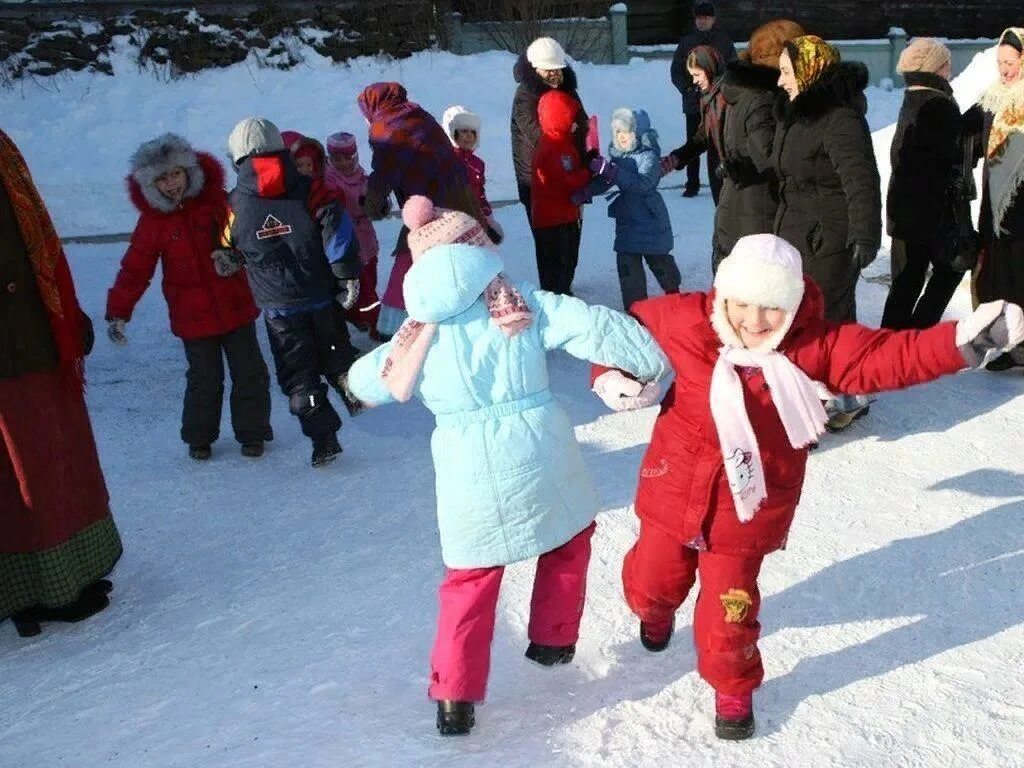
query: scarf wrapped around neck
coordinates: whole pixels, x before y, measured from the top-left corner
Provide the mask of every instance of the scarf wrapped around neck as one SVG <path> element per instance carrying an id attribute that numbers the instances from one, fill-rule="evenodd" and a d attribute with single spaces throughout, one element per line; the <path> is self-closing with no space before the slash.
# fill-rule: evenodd
<path id="1" fill-rule="evenodd" d="M 23 156 L 8 135 L 0 129 L 0 181 L 7 190 L 19 231 L 25 246 L 43 304 L 47 313 L 64 380 L 71 387 L 80 391 L 84 385 L 84 359 L 82 315 L 73 284 L 70 269 L 60 241 L 44 203 L 33 181 Z"/>

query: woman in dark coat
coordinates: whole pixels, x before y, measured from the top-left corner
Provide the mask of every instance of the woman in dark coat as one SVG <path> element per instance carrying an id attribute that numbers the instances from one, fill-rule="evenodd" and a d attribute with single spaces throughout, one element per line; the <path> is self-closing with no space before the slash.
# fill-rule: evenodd
<path id="1" fill-rule="evenodd" d="M 738 239 L 746 235 L 772 232 L 778 203 L 777 185 L 771 166 L 771 151 L 775 128 L 773 106 L 778 93 L 778 60 L 786 41 L 804 34 L 803 28 L 794 21 L 776 20 L 762 25 L 752 34 L 748 45 L 738 61 L 727 64 L 720 81 L 721 105 L 725 108 L 718 123 L 719 133 L 710 137 L 722 161 L 718 166 L 721 188 L 716 211 L 713 241 L 712 270 L 716 271 L 719 263 L 732 249 Z M 708 136 L 699 130 L 694 140 L 671 152 L 664 162 L 663 171 L 669 171 L 685 167 L 691 156 L 707 148 Z"/>
<path id="2" fill-rule="evenodd" d="M 984 153 L 983 192 L 979 230 L 982 237 L 983 249 L 975 285 L 978 301 L 983 302 L 1001 299 L 1016 303 L 1024 300 L 1024 122 L 1019 118 L 1024 112 L 1024 27 L 1008 28 L 1001 36 L 997 56 L 1000 80 L 989 88 L 981 102 L 985 115 L 985 130 L 981 145 Z M 1024 351 L 1019 347 L 989 363 L 989 370 L 1004 370 L 1014 365 L 1024 365 Z"/>
<path id="3" fill-rule="evenodd" d="M 875 259 L 880 244 L 881 230 L 880 180 L 865 114 L 867 103 L 863 92 L 869 81 L 866 67 L 859 62 L 841 63 L 838 50 L 817 36 L 807 35 L 787 42 L 780 58 L 780 86 L 784 92 L 776 103 L 777 126 L 773 144 L 773 166 L 778 180 L 780 201 L 774 228 L 776 234 L 793 244 L 801 253 L 805 274 L 814 279 L 825 299 L 825 319 L 833 323 L 856 322 L 855 289 L 860 272 Z M 869 410 L 866 398 L 844 396 L 830 401 L 830 431 L 840 431 Z"/>
<path id="4" fill-rule="evenodd" d="M 886 202 L 887 231 L 892 238 L 891 255 L 892 282 L 882 319 L 882 326 L 891 329 L 926 328 L 938 322 L 965 272 L 953 268 L 958 187 L 962 188 L 963 147 L 960 112 L 950 87 L 951 61 L 949 48 L 934 38 L 917 38 L 903 51 L 897 68 L 908 85 L 890 151 L 892 172 Z M 927 280 L 929 267 L 933 272 Z"/>
<path id="5" fill-rule="evenodd" d="M 38 634 L 41 621 L 79 621 L 107 607 L 111 584 L 105 578 L 122 554 L 121 540 L 109 512 L 108 497 L 84 399 L 84 356 L 92 349 L 92 324 L 79 307 L 68 264 L 51 221 L 19 151 L 7 135 L 0 130 L 0 330 L 0 487 L 0 619 L 11 617 L 22 637 Z"/>

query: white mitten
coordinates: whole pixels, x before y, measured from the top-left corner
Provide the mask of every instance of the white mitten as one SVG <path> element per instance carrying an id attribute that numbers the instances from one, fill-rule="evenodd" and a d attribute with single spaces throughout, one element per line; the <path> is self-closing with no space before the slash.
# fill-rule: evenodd
<path id="1" fill-rule="evenodd" d="M 624 375 L 621 371 L 611 370 L 602 374 L 595 379 L 592 390 L 597 394 L 608 407 L 615 411 L 630 410 L 641 406 L 635 405 L 638 398 L 642 396 L 645 387 L 641 383 Z"/>
<path id="2" fill-rule="evenodd" d="M 1024 342 L 1024 311 L 1017 305 L 1000 300 L 982 304 L 969 316 L 957 322 L 955 341 L 966 363 L 972 367 L 979 367 L 984 361 L 987 353 L 992 350 L 1006 351 Z"/>

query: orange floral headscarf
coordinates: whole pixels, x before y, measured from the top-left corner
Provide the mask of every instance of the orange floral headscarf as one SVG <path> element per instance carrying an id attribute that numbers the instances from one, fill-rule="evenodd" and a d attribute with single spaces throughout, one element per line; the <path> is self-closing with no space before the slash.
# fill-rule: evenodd
<path id="1" fill-rule="evenodd" d="M 785 49 L 791 60 L 795 76 L 800 92 L 804 91 L 818 80 L 829 69 L 840 62 L 840 55 L 838 49 L 816 35 L 804 35 L 793 39 L 785 43 Z"/>

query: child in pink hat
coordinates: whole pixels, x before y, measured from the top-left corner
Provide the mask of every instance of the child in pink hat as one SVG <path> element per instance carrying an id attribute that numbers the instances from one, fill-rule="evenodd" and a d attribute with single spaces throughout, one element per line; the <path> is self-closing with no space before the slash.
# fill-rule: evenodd
<path id="1" fill-rule="evenodd" d="M 354 135 L 346 132 L 337 132 L 328 136 L 326 144 L 328 160 L 324 179 L 328 185 L 344 194 L 346 210 L 352 218 L 359 245 L 362 268 L 360 276 L 360 292 L 355 306 L 346 312 L 346 319 L 358 328 L 367 332 L 374 339 L 380 339 L 376 326 L 380 310 L 380 304 L 377 293 L 377 279 L 379 244 L 372 222 L 362 207 L 367 191 L 367 176 L 359 161 L 357 143 Z"/>
<path id="2" fill-rule="evenodd" d="M 348 381 L 351 392 L 368 406 L 407 401 L 414 395 L 437 417 L 432 441 L 438 522 L 445 572 L 439 589 L 440 617 L 430 661 L 429 697 L 437 702 L 437 726 L 442 734 L 467 734 L 475 723 L 475 703 L 485 698 L 498 593 L 506 564 L 537 558 L 525 656 L 544 667 L 565 664 L 573 660 L 584 603 L 594 519 L 599 506 L 568 418 L 551 393 L 545 353 L 558 347 L 579 358 L 623 366 L 639 379 L 652 382 L 667 374 L 664 357 L 649 335 L 632 318 L 609 309 L 513 282 L 503 274 L 503 263 L 479 219 L 462 212 L 435 207 L 426 197 L 412 196 L 402 210 L 413 262 L 404 279 L 405 305 L 409 316 L 392 339 L 354 363 Z"/>

